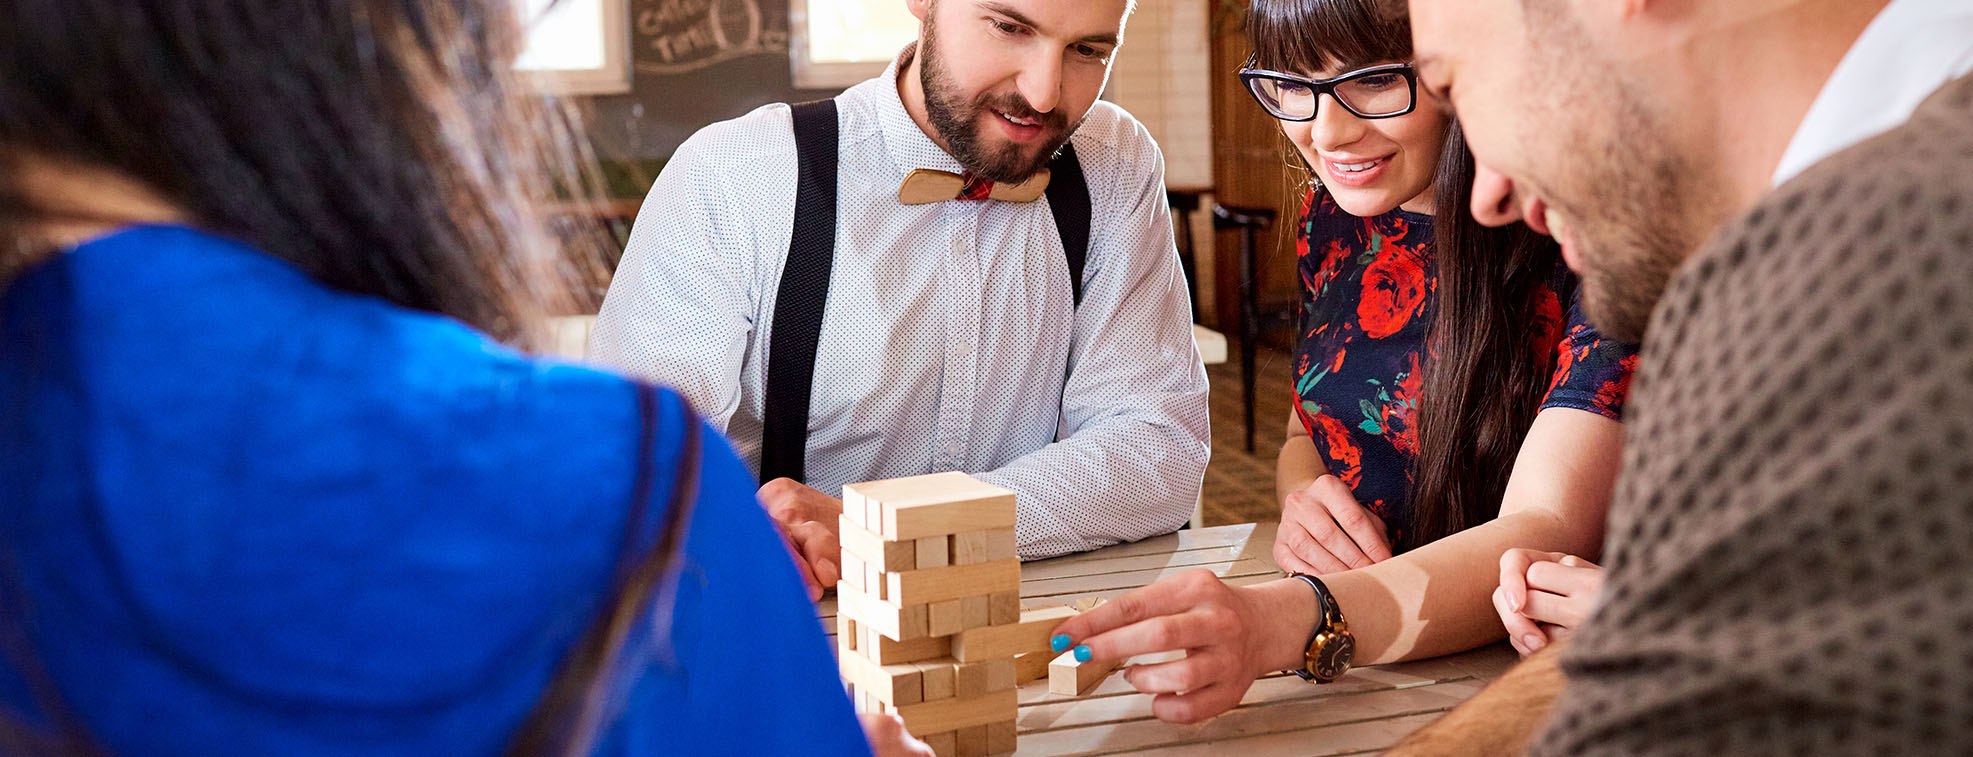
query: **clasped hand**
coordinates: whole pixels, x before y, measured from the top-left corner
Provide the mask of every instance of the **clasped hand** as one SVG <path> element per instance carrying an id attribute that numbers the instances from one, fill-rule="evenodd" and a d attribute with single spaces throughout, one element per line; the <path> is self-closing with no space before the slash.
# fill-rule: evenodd
<path id="1" fill-rule="evenodd" d="M 1502 554 L 1499 586 L 1492 595 L 1493 604 L 1507 632 L 1510 644 L 1525 657 L 1555 641 L 1568 636 L 1585 621 L 1593 609 L 1603 583 L 1603 571 L 1598 565 L 1573 555 L 1524 549 L 1511 549 Z"/>

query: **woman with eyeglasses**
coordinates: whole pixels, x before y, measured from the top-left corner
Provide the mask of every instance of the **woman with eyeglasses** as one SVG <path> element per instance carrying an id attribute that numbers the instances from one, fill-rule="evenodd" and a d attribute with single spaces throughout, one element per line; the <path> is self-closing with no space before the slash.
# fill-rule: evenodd
<path id="1" fill-rule="evenodd" d="M 1467 212 L 1476 166 L 1450 116 L 1417 91 L 1407 20 L 1380 12 L 1378 0 L 1254 0 L 1246 23 L 1255 58 L 1239 75 L 1258 104 L 1276 118 L 1311 180 L 1296 234 L 1303 296 L 1294 359 L 1295 401 L 1276 472 L 1283 514 L 1273 554 L 1289 579 L 1235 589 L 1202 572 L 1174 577 L 1066 623 L 1059 631 L 1106 660 L 1169 649 L 1189 649 L 1185 659 L 1135 669 L 1126 675 L 1141 690 L 1157 694 L 1153 709 L 1161 717 L 1189 722 L 1233 706 L 1258 675 L 1288 668 L 1314 681 L 1329 681 L 1352 666 L 1451 654 L 1509 637 L 1518 650 L 1530 653 L 1582 620 L 1601 578 L 1594 565 L 1622 444 L 1621 408 L 1634 358 L 1632 348 L 1603 339 L 1584 319 L 1555 242 L 1527 227 L 1484 228 Z"/>

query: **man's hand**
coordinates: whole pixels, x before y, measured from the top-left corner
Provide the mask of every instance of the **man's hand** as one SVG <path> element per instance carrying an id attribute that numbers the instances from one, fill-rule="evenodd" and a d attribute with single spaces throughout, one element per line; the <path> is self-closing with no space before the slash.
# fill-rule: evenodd
<path id="1" fill-rule="evenodd" d="M 1508 632 L 1509 642 L 1525 657 L 1554 642 L 1568 636 L 1588 618 L 1600 593 L 1604 571 L 1598 566 L 1573 555 L 1514 548 L 1502 554 L 1500 584 L 1492 596 L 1495 608 Z"/>
<path id="2" fill-rule="evenodd" d="M 860 720 L 873 750 L 874 757 L 933 757 L 934 752 L 928 744 L 909 735 L 900 717 L 893 714 L 881 714 L 865 713 L 860 715 Z"/>
<path id="3" fill-rule="evenodd" d="M 1284 499 L 1281 523 L 1276 535 L 1273 555 L 1278 566 L 1285 571 L 1320 575 L 1364 567 L 1389 559 L 1392 553 L 1385 525 L 1376 515 L 1357 503 L 1347 486 L 1336 475 L 1324 474 L 1306 487 L 1289 493 Z"/>
<path id="4" fill-rule="evenodd" d="M 758 497 L 763 506 L 783 531 L 797 564 L 809 586 L 812 599 L 818 599 L 841 578 L 838 519 L 842 512 L 842 502 L 791 479 L 778 478 L 768 482 L 759 489 Z"/>
<path id="5" fill-rule="evenodd" d="M 1138 691 L 1153 694 L 1152 713 L 1162 720 L 1184 723 L 1203 721 L 1236 705 L 1258 676 L 1287 665 L 1283 659 L 1299 659 L 1314 620 L 1314 595 L 1299 581 L 1277 582 L 1250 587 L 1230 587 L 1205 569 L 1195 569 L 1166 578 L 1100 605 L 1059 625 L 1055 633 L 1087 648 L 1092 659 L 1125 660 L 1138 655 L 1183 650 L 1187 656 L 1177 660 L 1128 666 L 1122 674 Z"/>

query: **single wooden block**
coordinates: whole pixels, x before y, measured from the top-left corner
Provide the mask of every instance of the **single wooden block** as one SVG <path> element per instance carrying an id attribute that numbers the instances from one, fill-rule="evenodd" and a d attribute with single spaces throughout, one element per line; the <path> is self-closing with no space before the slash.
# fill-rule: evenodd
<path id="1" fill-rule="evenodd" d="M 906 641 L 898 641 L 885 637 L 874 629 L 866 626 L 860 626 L 857 642 L 857 651 L 869 660 L 883 665 L 914 662 L 950 656 L 950 637 L 932 636 Z"/>
<path id="2" fill-rule="evenodd" d="M 880 571 L 907 571 L 916 569 L 916 542 L 885 541 L 883 537 L 855 523 L 846 515 L 839 518 L 839 540 L 845 555 L 853 555 L 864 564 L 876 566 Z"/>
<path id="3" fill-rule="evenodd" d="M 993 529 L 956 534 L 952 535 L 952 564 L 963 565 L 1016 558 L 1014 529 Z"/>
<path id="4" fill-rule="evenodd" d="M 838 661 L 843 678 L 856 688 L 888 704 L 899 706 L 919 703 L 924 700 L 923 685 L 923 670 L 914 664 L 879 665 L 854 652 L 849 652 Z"/>
<path id="5" fill-rule="evenodd" d="M 973 596 L 959 600 L 961 609 L 961 629 L 972 628 L 990 625 L 989 596 Z"/>
<path id="6" fill-rule="evenodd" d="M 955 732 L 948 731 L 943 733 L 924 735 L 912 734 L 926 743 L 938 757 L 956 757 L 956 751 Z"/>
<path id="7" fill-rule="evenodd" d="M 866 527 L 887 539 L 895 541 L 994 529 L 1012 529 L 1015 524 L 1015 496 L 1011 491 L 979 481 L 963 473 L 946 472 L 926 475 L 854 484 L 843 487 L 846 493 L 853 491 L 871 506 L 865 510 Z"/>
<path id="8" fill-rule="evenodd" d="M 842 519 L 849 523 L 866 528 L 870 527 L 867 515 L 869 504 L 861 494 L 846 487 L 841 493 L 843 508 Z"/>
<path id="9" fill-rule="evenodd" d="M 916 569 L 923 569 L 952 565 L 950 536 L 933 536 L 915 539 Z"/>
<path id="10" fill-rule="evenodd" d="M 905 723 L 907 730 L 914 732 L 941 732 L 1015 719 L 1018 715 L 1018 698 L 1016 689 L 1009 689 L 971 698 L 948 698 L 895 708 L 895 712 Z"/>
<path id="11" fill-rule="evenodd" d="M 1006 721 L 1001 721 L 987 724 L 988 752 L 993 755 L 1012 754 L 1017 750 L 1017 734 L 1016 721 L 1011 719 Z"/>
<path id="12" fill-rule="evenodd" d="M 1016 687 L 1015 659 L 1009 657 L 974 663 L 961 663 L 955 666 L 956 696 L 963 698 L 975 697 L 987 693 Z"/>
<path id="13" fill-rule="evenodd" d="M 1049 666 L 1054 656 L 1053 651 L 1042 651 L 1018 655 L 1014 657 L 1015 669 L 1015 678 L 1017 685 L 1040 679 L 1049 676 Z"/>
<path id="14" fill-rule="evenodd" d="M 1051 661 L 1048 667 L 1049 691 L 1053 694 L 1068 696 L 1077 696 L 1087 692 L 1114 671 L 1120 661 L 1092 660 L 1083 663 L 1076 660 L 1072 650 L 1063 653 Z"/>
<path id="15" fill-rule="evenodd" d="M 956 664 L 951 658 L 944 658 L 918 663 L 922 673 L 921 680 L 926 701 L 952 698 L 956 695 L 957 687 Z"/>
<path id="16" fill-rule="evenodd" d="M 996 592 L 988 596 L 989 625 L 1005 625 L 1019 622 L 1023 611 L 1018 590 L 1014 591 Z"/>
<path id="17" fill-rule="evenodd" d="M 883 635 L 897 641 L 906 641 L 929 636 L 929 614 L 926 605 L 901 606 L 866 594 L 845 581 L 838 581 L 838 615 L 847 615 L 863 626 L 874 628 Z"/>
<path id="18" fill-rule="evenodd" d="M 955 733 L 957 753 L 958 757 L 985 757 L 989 754 L 987 726 L 979 725 L 957 730 Z"/>
<path id="19" fill-rule="evenodd" d="M 840 556 L 839 565 L 841 572 L 841 580 L 852 585 L 859 590 L 868 593 L 872 592 L 869 577 L 870 573 L 866 570 L 866 564 L 860 559 L 845 550 Z"/>
<path id="20" fill-rule="evenodd" d="M 933 636 L 951 636 L 969 627 L 965 625 L 961 600 L 949 600 L 942 602 L 930 603 L 928 610 L 928 633 Z"/>
<path id="21" fill-rule="evenodd" d="M 978 564 L 927 568 L 911 571 L 886 573 L 887 590 L 884 596 L 886 601 L 905 606 L 960 599 L 972 596 L 1012 592 L 1018 594 L 1020 583 L 1020 561 L 1012 559 Z"/>
<path id="22" fill-rule="evenodd" d="M 969 629 L 953 637 L 953 656 L 962 662 L 973 662 L 1034 652 L 1050 651 L 1050 639 L 1056 626 L 1078 613 L 1070 607 L 1058 606 L 1023 612 L 1018 623 Z"/>

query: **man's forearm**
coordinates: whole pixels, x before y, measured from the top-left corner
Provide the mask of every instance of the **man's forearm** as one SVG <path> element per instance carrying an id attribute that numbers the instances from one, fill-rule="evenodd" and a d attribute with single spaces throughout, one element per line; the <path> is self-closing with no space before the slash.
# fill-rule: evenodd
<path id="1" fill-rule="evenodd" d="M 1566 640 L 1551 645 L 1517 665 L 1473 697 L 1438 720 L 1404 740 L 1385 754 L 1412 757 L 1431 755 L 1520 755 L 1526 752 L 1535 734 L 1544 723 L 1565 682 L 1559 664 L 1559 653 L 1568 646 Z"/>

